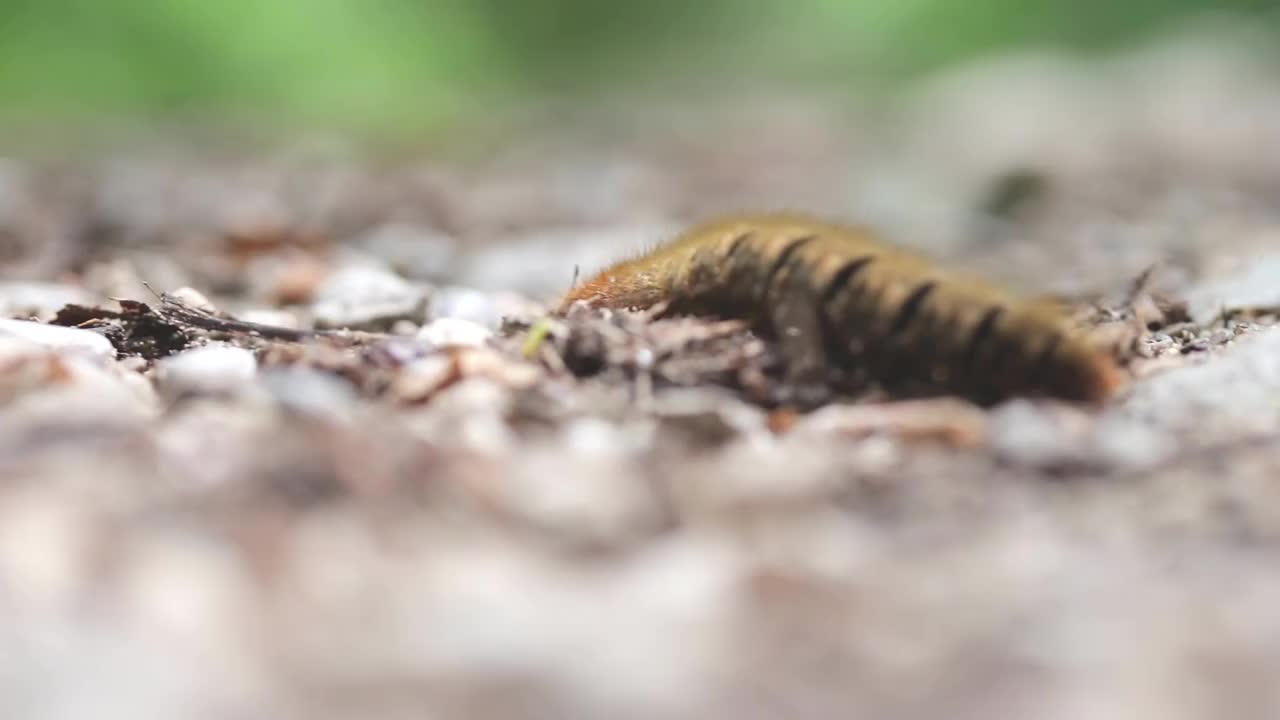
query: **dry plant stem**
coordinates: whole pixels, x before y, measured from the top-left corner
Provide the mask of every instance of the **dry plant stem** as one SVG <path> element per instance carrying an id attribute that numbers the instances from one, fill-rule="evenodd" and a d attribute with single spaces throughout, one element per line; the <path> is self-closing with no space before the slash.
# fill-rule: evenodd
<path id="1" fill-rule="evenodd" d="M 317 338 L 337 339 L 355 343 L 389 336 L 382 334 L 352 331 L 302 330 L 266 324 L 247 322 L 219 316 L 191 306 L 167 293 L 160 293 L 158 314 L 167 321 L 176 325 L 197 328 L 205 331 L 257 336 L 263 339 L 290 342 L 300 342 Z"/>

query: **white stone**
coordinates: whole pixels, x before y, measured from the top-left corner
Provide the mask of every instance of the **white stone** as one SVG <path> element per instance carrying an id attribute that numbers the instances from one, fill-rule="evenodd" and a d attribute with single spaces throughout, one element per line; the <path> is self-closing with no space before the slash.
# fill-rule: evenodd
<path id="1" fill-rule="evenodd" d="M 113 359 L 116 355 L 115 348 L 105 336 L 89 330 L 52 325 L 31 321 L 0 318 L 0 337 L 17 338 L 62 353 L 80 354 L 103 359 Z"/>
<path id="2" fill-rule="evenodd" d="M 433 298 L 432 313 L 435 318 L 454 318 L 472 321 L 487 326 L 496 326 L 495 320 L 496 312 L 491 294 L 474 288 L 454 286 L 438 288 Z"/>
<path id="3" fill-rule="evenodd" d="M 206 312 L 212 313 L 217 311 L 216 307 L 204 294 L 193 288 L 184 286 L 172 291 L 169 295 L 183 303 L 189 307 Z"/>
<path id="4" fill-rule="evenodd" d="M 456 318 L 437 318 L 421 328 L 417 333 L 416 338 L 422 345 L 432 350 L 448 347 L 483 347 L 493 334 L 489 329 L 476 323 Z"/>
<path id="5" fill-rule="evenodd" d="M 160 361 L 157 365 L 155 378 L 159 387 L 166 394 L 232 392 L 244 387 L 254 379 L 257 371 L 257 362 L 253 353 L 244 349 L 228 346 L 208 346 L 187 351 Z"/>
<path id="6" fill-rule="evenodd" d="M 335 272 L 317 289 L 313 312 L 316 325 L 323 328 L 362 328 L 375 325 L 388 325 L 402 319 L 420 321 L 424 318 L 429 295 L 425 287 L 411 283 L 391 272 L 378 267 L 352 266 Z"/>

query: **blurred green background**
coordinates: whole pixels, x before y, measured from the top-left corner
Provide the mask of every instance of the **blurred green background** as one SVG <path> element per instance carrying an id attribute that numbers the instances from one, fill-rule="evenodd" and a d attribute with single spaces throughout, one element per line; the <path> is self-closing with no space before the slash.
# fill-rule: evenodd
<path id="1" fill-rule="evenodd" d="M 749 88 L 778 82 L 834 86 L 890 81 L 992 51 L 1030 45 L 1051 45 L 1093 51 L 1124 46 L 1205 10 L 1256 13 L 1258 22 L 1276 26 L 1272 0 L 1078 0 L 809 0 L 651 0 L 633 3 L 586 0 L 183 0 L 0 0 L 0 119 L 31 122 L 158 117 L 240 117 L 287 126 L 300 123 L 389 129 L 416 127 L 494 112 L 506 101 L 648 91 L 702 92 L 709 88 Z"/>

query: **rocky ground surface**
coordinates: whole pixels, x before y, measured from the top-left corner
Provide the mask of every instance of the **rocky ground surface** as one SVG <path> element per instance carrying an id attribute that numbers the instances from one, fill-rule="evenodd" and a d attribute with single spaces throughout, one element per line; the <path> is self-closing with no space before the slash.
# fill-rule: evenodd
<path id="1" fill-rule="evenodd" d="M 470 152 L 377 153 L 326 140 L 243 150 L 155 140 L 73 158 L 13 153 L 0 166 L 0 716 L 7 718 L 565 718 L 576 717 L 1211 718 L 1280 716 L 1280 329 L 1280 78 L 1226 45 L 1170 45 L 1095 66 L 1042 58 L 1012 60 L 943 77 L 888 107 L 848 107 L 783 97 L 700 111 L 653 109 L 601 124 L 610 131 L 544 130 Z M 547 319 L 544 305 L 583 273 L 712 213 L 740 208 L 807 210 L 876 227 L 887 237 L 1024 289 L 1074 296 L 1093 331 L 1112 335 L 1132 381 L 1101 410 L 1023 399 L 984 410 L 957 400 L 841 399 L 808 414 L 769 405 L 777 353 L 737 323 L 594 312 Z"/>

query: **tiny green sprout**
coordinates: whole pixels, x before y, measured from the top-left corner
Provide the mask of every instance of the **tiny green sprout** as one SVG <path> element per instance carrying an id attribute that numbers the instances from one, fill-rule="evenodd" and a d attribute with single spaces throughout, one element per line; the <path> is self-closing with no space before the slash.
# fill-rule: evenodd
<path id="1" fill-rule="evenodd" d="M 534 323 L 529 332 L 528 336 L 521 347 L 521 354 L 526 359 L 532 359 L 550 333 L 553 322 L 548 318 L 541 318 Z"/>

